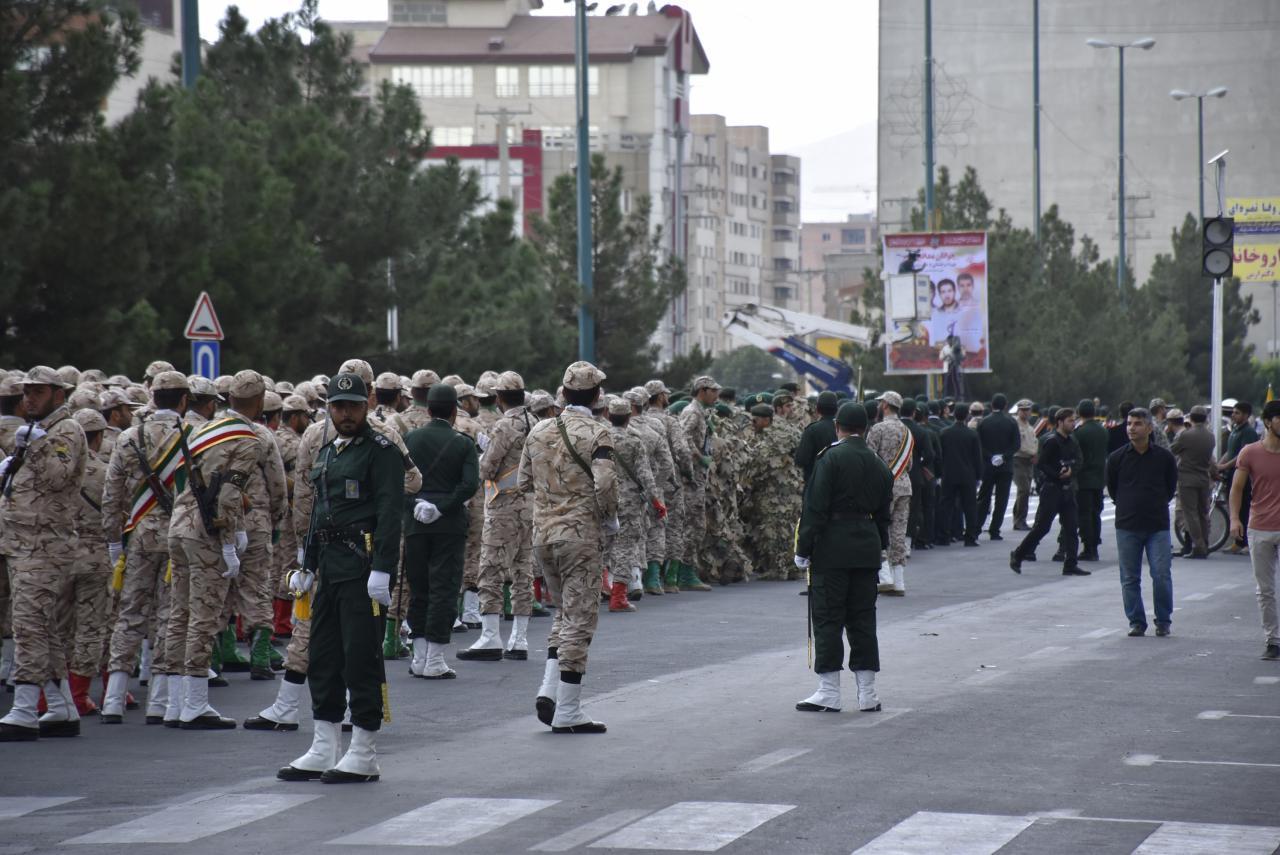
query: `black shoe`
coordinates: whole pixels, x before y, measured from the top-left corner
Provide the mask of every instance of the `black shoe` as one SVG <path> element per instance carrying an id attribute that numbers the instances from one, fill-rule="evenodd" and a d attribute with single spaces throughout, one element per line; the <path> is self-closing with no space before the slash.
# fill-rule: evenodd
<path id="1" fill-rule="evenodd" d="M 998 531 L 988 532 L 990 541 L 1001 541 L 1004 539 Z"/>
<path id="2" fill-rule="evenodd" d="M 981 544 L 975 539 L 967 539 L 963 542 L 965 547 L 977 547 Z"/>
<path id="3" fill-rule="evenodd" d="M 123 724 L 123 716 L 118 714 L 100 714 L 100 722 L 103 724 Z M 149 720 L 148 723 L 152 723 Z"/>
<path id="4" fill-rule="evenodd" d="M 642 589 L 636 589 L 627 591 L 627 599 L 632 602 L 639 601 L 642 599 L 643 593 Z M 722 585 L 726 585 L 728 584 L 727 580 L 720 580 Z"/>
<path id="5" fill-rule="evenodd" d="M 229 682 L 219 674 L 208 679 L 208 686 L 211 688 L 224 688 L 229 686 Z"/>
<path id="6" fill-rule="evenodd" d="M 433 675 L 422 674 L 420 678 L 428 680 L 449 680 L 458 678 L 456 672 L 450 669 L 441 674 Z"/>
<path id="7" fill-rule="evenodd" d="M 1170 635 L 1171 631 L 1169 626 L 1165 625 L 1157 625 L 1155 632 L 1156 637 L 1166 637 Z"/>
<path id="8" fill-rule="evenodd" d="M 164 719 L 162 715 L 147 715 L 145 718 L 145 725 L 163 725 Z"/>
<path id="9" fill-rule="evenodd" d="M 287 766 L 278 770 L 276 778 L 283 781 L 296 782 L 302 782 L 319 780 L 324 772 L 298 769 L 291 766 Z"/>
<path id="10" fill-rule="evenodd" d="M 327 771 L 321 774 L 320 781 L 325 784 L 336 784 L 357 783 L 376 782 L 380 780 L 380 775 L 375 774 L 371 775 L 365 775 L 341 771 L 335 768 Z"/>
<path id="11" fill-rule="evenodd" d="M 1265 647 L 1264 652 L 1260 658 L 1266 661 L 1271 661 L 1280 660 L 1280 644 L 1269 644 Z"/>
<path id="12" fill-rule="evenodd" d="M 808 589 L 807 588 L 798 592 L 798 595 L 801 596 L 807 597 L 810 593 Z"/>
<path id="13" fill-rule="evenodd" d="M 1022 561 L 1018 558 L 1016 550 L 1010 553 L 1009 565 L 1012 571 L 1016 574 L 1021 574 L 1021 565 Z"/>
<path id="14" fill-rule="evenodd" d="M 1031 530 L 1031 526 L 1024 523 L 1015 523 L 1013 526 L 1013 531 L 1026 532 Z"/>
<path id="15" fill-rule="evenodd" d="M 207 713 L 189 721 L 180 721 L 180 728 L 188 730 L 227 730 L 234 729 L 238 726 L 233 719 L 227 718 L 214 713 Z"/>
<path id="16" fill-rule="evenodd" d="M 934 542 L 934 546 L 941 547 L 946 547 L 950 545 L 950 540 L 939 539 Z"/>
<path id="17" fill-rule="evenodd" d="M 528 654 L 526 650 L 512 650 L 503 650 L 503 658 L 506 659 L 520 661 L 526 661 L 528 658 Z"/>
<path id="18" fill-rule="evenodd" d="M 350 722 L 342 722 L 341 725 L 341 732 L 345 733 L 349 733 L 353 732 L 353 724 Z"/>
<path id="19" fill-rule="evenodd" d="M 464 626 L 468 629 L 482 629 L 482 623 L 478 622 L 464 622 Z"/>
<path id="20" fill-rule="evenodd" d="M 135 699 L 131 699 L 130 693 L 126 692 L 126 700 L 125 709 L 130 711 L 139 709 L 139 704 Z"/>
<path id="21" fill-rule="evenodd" d="M 163 722 L 163 726 L 167 728 L 177 729 L 181 727 L 181 722 L 177 719 L 172 720 L 166 719 Z"/>
<path id="22" fill-rule="evenodd" d="M 41 735 L 41 730 L 37 727 L 27 727 L 0 722 L 0 742 L 31 741 L 37 741 Z"/>
<path id="23" fill-rule="evenodd" d="M 1146 629 L 1145 625 L 1137 624 L 1131 624 L 1128 634 L 1129 637 L 1141 637 L 1145 635 Z"/>
<path id="24" fill-rule="evenodd" d="M 273 681 L 275 677 L 274 673 L 269 667 L 253 666 L 250 671 L 250 679 L 256 681 Z"/>
<path id="25" fill-rule="evenodd" d="M 797 711 L 810 712 L 833 712 L 837 713 L 841 711 L 840 708 L 834 708 L 815 704 L 805 701 L 796 703 L 795 708 Z"/>
<path id="26" fill-rule="evenodd" d="M 1087 551 L 1080 554 L 1078 558 L 1079 561 L 1084 561 L 1095 562 L 1100 561 L 1100 557 L 1096 551 Z"/>
<path id="27" fill-rule="evenodd" d="M 553 699 L 542 696 L 538 696 L 535 702 L 536 715 L 541 723 L 550 726 L 553 720 L 557 702 Z"/>
<path id="28" fill-rule="evenodd" d="M 1064 567 L 1063 571 L 1063 575 L 1076 576 L 1087 576 L 1091 575 L 1091 571 L 1084 570 L 1075 565 L 1070 567 Z"/>
<path id="29" fill-rule="evenodd" d="M 581 724 L 562 727 L 552 727 L 552 733 L 571 734 L 601 734 L 606 732 L 607 728 L 605 724 L 600 722 L 591 721 Z"/>
<path id="30" fill-rule="evenodd" d="M 470 648 L 456 651 L 455 658 L 462 661 L 501 661 L 503 657 L 503 650 L 500 648 L 487 648 L 475 650 Z"/>
<path id="31" fill-rule="evenodd" d="M 284 732 L 295 731 L 299 729 L 298 723 L 283 723 L 274 721 L 259 715 L 245 720 L 242 727 L 247 730 L 266 731 L 280 731 Z"/>
<path id="32" fill-rule="evenodd" d="M 1051 558 L 1051 562 L 1063 562 L 1066 560 L 1066 556 L 1064 552 L 1060 549 L 1055 552 Z"/>
<path id="33" fill-rule="evenodd" d="M 459 623 L 452 628 L 452 632 L 456 634 L 469 632 L 469 627 L 465 624 Z"/>
<path id="34" fill-rule="evenodd" d="M 1022 560 L 1026 562 L 1034 563 L 1037 561 L 1037 557 L 1034 552 L 1027 555 Z"/>
<path id="35" fill-rule="evenodd" d="M 72 721 L 39 721 L 39 734 L 41 738 L 75 737 L 80 735 L 80 719 Z"/>

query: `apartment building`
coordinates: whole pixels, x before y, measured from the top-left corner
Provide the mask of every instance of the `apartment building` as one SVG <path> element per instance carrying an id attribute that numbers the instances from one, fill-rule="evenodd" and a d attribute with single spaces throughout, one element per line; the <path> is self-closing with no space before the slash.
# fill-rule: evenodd
<path id="1" fill-rule="evenodd" d="M 861 306 L 864 270 L 868 268 L 878 272 L 879 263 L 877 253 L 880 238 L 877 220 L 873 214 L 851 214 L 843 221 L 803 223 L 800 232 L 801 262 L 811 304 L 822 306 L 815 313 L 837 320 L 847 321 L 852 310 Z"/>

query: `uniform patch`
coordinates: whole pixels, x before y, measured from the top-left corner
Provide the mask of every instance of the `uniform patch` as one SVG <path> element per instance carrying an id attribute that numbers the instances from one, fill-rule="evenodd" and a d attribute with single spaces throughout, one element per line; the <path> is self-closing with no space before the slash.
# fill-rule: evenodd
<path id="1" fill-rule="evenodd" d="M 359 481 L 352 479 L 345 479 L 344 497 L 348 499 L 359 499 L 360 497 Z"/>
<path id="2" fill-rule="evenodd" d="M 387 447 L 391 445 L 390 440 L 386 437 L 379 433 L 375 432 L 373 435 L 374 440 L 382 447 Z"/>

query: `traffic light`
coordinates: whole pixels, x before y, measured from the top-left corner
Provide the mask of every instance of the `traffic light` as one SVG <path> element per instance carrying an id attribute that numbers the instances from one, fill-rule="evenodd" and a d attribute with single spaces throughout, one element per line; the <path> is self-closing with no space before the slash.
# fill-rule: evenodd
<path id="1" fill-rule="evenodd" d="M 1202 238 L 1202 270 L 1205 275 L 1215 278 L 1225 278 L 1231 276 L 1233 263 L 1234 222 L 1232 217 L 1211 217 L 1205 219 Z"/>

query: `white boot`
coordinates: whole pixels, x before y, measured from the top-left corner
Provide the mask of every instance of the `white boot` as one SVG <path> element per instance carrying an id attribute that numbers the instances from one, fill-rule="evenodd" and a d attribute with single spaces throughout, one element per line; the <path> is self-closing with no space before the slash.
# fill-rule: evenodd
<path id="1" fill-rule="evenodd" d="M 166 681 L 168 685 L 168 691 L 164 716 L 164 726 L 175 727 L 179 724 L 184 697 L 184 687 L 183 676 L 179 674 L 166 675 Z"/>
<path id="2" fill-rule="evenodd" d="M 449 645 L 426 642 L 425 661 L 421 676 L 425 679 L 456 679 L 456 672 L 446 663 L 445 654 Z"/>
<path id="3" fill-rule="evenodd" d="M 883 560 L 879 570 L 878 581 L 878 592 L 883 593 L 892 591 L 893 587 L 893 576 L 891 567 L 887 560 Z"/>
<path id="4" fill-rule="evenodd" d="M 461 660 L 498 661 L 502 659 L 503 646 L 499 626 L 501 615 L 495 614 L 481 615 L 482 634 L 470 648 L 458 652 L 457 658 Z"/>
<path id="5" fill-rule="evenodd" d="M 306 753 L 278 771 L 277 777 L 282 780 L 293 781 L 316 780 L 326 771 L 333 768 L 337 765 L 341 747 L 339 724 L 315 719 L 312 744 Z"/>
<path id="6" fill-rule="evenodd" d="M 859 710 L 864 712 L 881 711 L 881 704 L 875 689 L 875 682 L 876 672 L 871 670 L 859 670 L 854 672 L 857 685 L 858 701 Z"/>
<path id="7" fill-rule="evenodd" d="M 825 711 L 838 712 L 842 709 L 840 683 L 841 671 L 818 673 L 819 684 L 817 691 L 805 700 L 796 704 L 796 709 L 800 711 L 813 711 L 818 712 Z"/>
<path id="8" fill-rule="evenodd" d="M 582 685 L 578 683 L 568 683 L 561 680 L 557 687 L 556 709 L 552 722 L 552 731 L 558 733 L 601 733 L 606 732 L 605 724 L 593 721 L 581 708 L 581 695 Z"/>
<path id="9" fill-rule="evenodd" d="M 148 638 L 144 638 L 142 642 L 139 669 L 139 680 L 142 685 L 149 685 L 150 674 L 152 663 L 152 651 L 150 642 Z"/>
<path id="10" fill-rule="evenodd" d="M 182 729 L 233 729 L 237 726 L 235 721 L 221 716 L 208 702 L 208 678 L 183 676 L 183 705 L 180 717 Z"/>
<path id="11" fill-rule="evenodd" d="M 273 704 L 260 712 L 257 716 L 244 721 L 245 730 L 295 731 L 298 725 L 300 701 L 304 684 L 291 682 L 287 679 L 281 681 L 276 698 Z"/>
<path id="12" fill-rule="evenodd" d="M 464 624 L 469 626 L 482 623 L 481 615 L 479 613 L 479 593 L 467 590 L 463 594 L 463 610 L 461 619 Z"/>
<path id="13" fill-rule="evenodd" d="M 63 689 L 66 680 L 50 680 L 45 683 L 44 692 L 48 711 L 40 717 L 38 726 L 42 737 L 61 737 L 78 736 L 80 732 L 80 717 L 71 699 Z"/>
<path id="14" fill-rule="evenodd" d="M 557 688 L 559 683 L 559 664 L 557 658 L 548 658 L 545 663 L 543 678 L 535 700 L 535 705 L 538 718 L 544 724 L 551 726 L 556 707 Z"/>
<path id="15" fill-rule="evenodd" d="M 129 676 L 126 671 L 114 671 L 109 674 L 101 711 L 102 722 L 106 724 L 117 724 L 122 722 Z"/>
<path id="16" fill-rule="evenodd" d="M 14 654 L 14 642 L 12 638 L 0 639 L 0 685 L 7 685 L 12 677 Z"/>
<path id="17" fill-rule="evenodd" d="M 640 600 L 643 596 L 643 583 L 642 581 L 643 569 L 638 567 L 632 567 L 627 582 L 628 600 Z"/>
<path id="18" fill-rule="evenodd" d="M 145 715 L 147 724 L 158 724 L 162 723 L 167 707 L 167 702 L 169 691 L 169 675 L 153 673 L 148 685 L 148 695 Z"/>
<path id="19" fill-rule="evenodd" d="M 528 652 L 527 631 L 529 616 L 515 615 L 513 619 L 513 626 L 504 654 L 504 658 L 523 661 L 528 659 Z"/>
<path id="20" fill-rule="evenodd" d="M 20 683 L 15 686 L 14 703 L 4 718 L 0 718 L 0 725 L 8 727 L 0 727 L 0 739 L 7 737 L 17 728 L 24 729 L 15 733 L 18 738 L 33 739 L 38 738 L 39 718 L 37 713 L 40 691 L 40 687 L 33 684 Z"/>
<path id="21" fill-rule="evenodd" d="M 896 596 L 905 596 L 905 565 L 900 564 L 892 566 L 892 577 L 893 579 L 891 595 Z"/>
<path id="22" fill-rule="evenodd" d="M 411 676 L 422 678 L 427 660 L 427 647 L 428 643 L 425 638 L 418 637 L 412 640 L 412 657 L 409 670 Z"/>
<path id="23" fill-rule="evenodd" d="M 322 782 L 328 783 L 372 782 L 380 779 L 380 770 L 376 758 L 376 732 L 355 726 L 349 748 L 334 768 L 326 771 L 321 777 Z"/>

